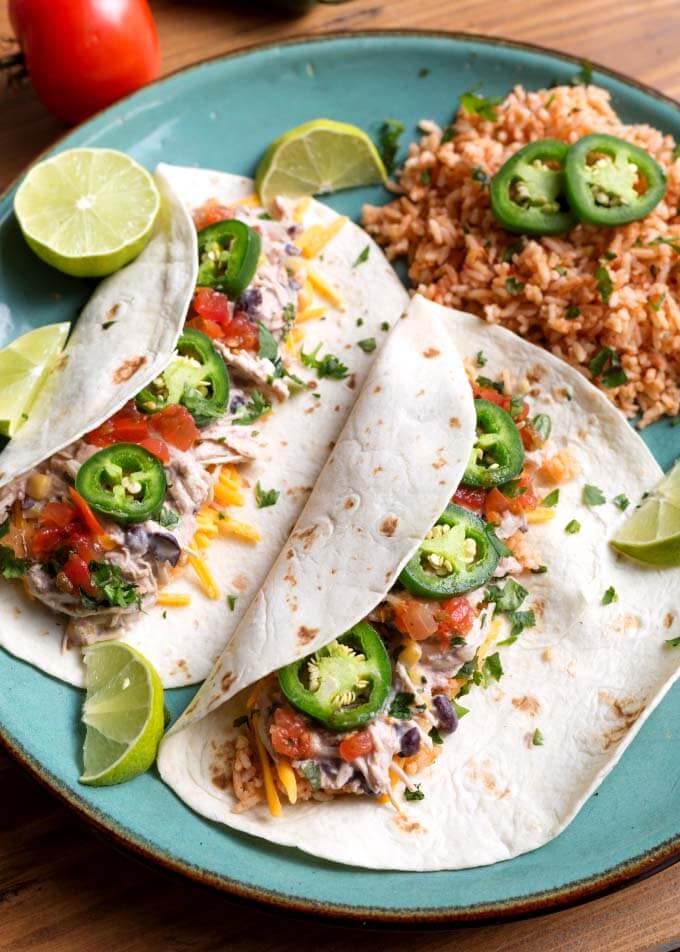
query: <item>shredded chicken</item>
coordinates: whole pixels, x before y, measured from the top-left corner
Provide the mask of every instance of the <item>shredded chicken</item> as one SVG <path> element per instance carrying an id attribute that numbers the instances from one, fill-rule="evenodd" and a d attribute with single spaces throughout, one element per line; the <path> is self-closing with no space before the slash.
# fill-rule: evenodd
<path id="1" fill-rule="evenodd" d="M 282 401 L 289 397 L 289 389 L 284 379 L 274 377 L 276 368 L 271 360 L 259 357 L 243 350 L 232 351 L 220 341 L 216 340 L 215 345 L 228 367 L 247 382 L 255 384 L 267 394 L 272 395 Z"/>

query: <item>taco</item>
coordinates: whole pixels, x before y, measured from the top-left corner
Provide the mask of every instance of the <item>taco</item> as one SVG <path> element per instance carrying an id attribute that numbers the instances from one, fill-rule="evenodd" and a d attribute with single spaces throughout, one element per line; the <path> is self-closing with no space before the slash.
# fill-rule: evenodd
<path id="1" fill-rule="evenodd" d="M 406 306 L 408 297 L 379 249 L 358 227 L 316 201 L 278 202 L 266 210 L 258 203 L 251 180 L 227 174 L 164 165 L 156 171 L 165 204 L 151 242 L 137 260 L 101 284 L 79 318 L 59 364 L 26 423 L 0 455 L 0 575 L 0 645 L 61 679 L 82 684 L 82 647 L 100 639 L 125 638 L 153 663 L 167 687 L 204 679 L 265 576 L 296 519 L 349 412 L 376 351 Z"/>
<path id="2" fill-rule="evenodd" d="M 664 644 L 677 622 L 677 570 L 666 573 L 622 562 L 606 544 L 627 505 L 635 505 L 661 473 L 643 443 L 604 396 L 568 365 L 506 331 L 417 297 L 381 354 L 294 531 L 213 672 L 162 743 L 158 761 L 161 775 L 186 803 L 211 820 L 327 859 L 370 868 L 429 870 L 489 864 L 537 848 L 563 830 L 611 768 L 680 672 L 679 655 Z"/>

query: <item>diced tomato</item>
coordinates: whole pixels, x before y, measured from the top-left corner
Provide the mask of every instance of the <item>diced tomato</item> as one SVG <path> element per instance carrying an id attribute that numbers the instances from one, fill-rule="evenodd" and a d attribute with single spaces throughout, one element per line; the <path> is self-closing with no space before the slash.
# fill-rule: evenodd
<path id="1" fill-rule="evenodd" d="M 199 231 L 208 226 L 227 219 L 234 218 L 234 210 L 219 204 L 214 200 L 208 200 L 205 204 L 193 211 L 192 215 L 196 229 Z"/>
<path id="2" fill-rule="evenodd" d="M 87 594 L 92 597 L 98 594 L 96 588 L 93 584 L 87 562 L 77 554 L 73 553 L 69 556 L 61 571 L 65 577 L 66 577 L 76 590 L 81 589 Z"/>
<path id="3" fill-rule="evenodd" d="M 100 536 L 105 534 L 104 529 L 94 514 L 88 503 L 73 487 L 69 487 L 69 493 L 74 503 L 80 517 L 86 528 L 95 536 Z"/>
<path id="4" fill-rule="evenodd" d="M 65 536 L 64 529 L 54 524 L 47 524 L 37 529 L 30 540 L 29 548 L 31 556 L 39 561 L 47 560 L 64 542 Z"/>
<path id="5" fill-rule="evenodd" d="M 186 408 L 178 404 L 171 404 L 150 417 L 150 424 L 153 430 L 168 443 L 182 451 L 190 449 L 198 439 L 200 434 L 192 416 Z"/>
<path id="6" fill-rule="evenodd" d="M 167 446 L 161 439 L 150 437 L 139 441 L 138 445 L 142 447 L 155 456 L 164 464 L 168 463 L 170 459 L 170 455 Z"/>
<path id="7" fill-rule="evenodd" d="M 517 423 L 521 422 L 527 418 L 529 413 L 529 407 L 527 403 L 523 401 L 521 410 L 517 413 L 512 416 L 516 424 Z"/>
<path id="8" fill-rule="evenodd" d="M 542 438 L 528 421 L 519 431 L 525 449 L 529 451 L 537 450 L 543 446 L 544 442 Z"/>
<path id="9" fill-rule="evenodd" d="M 71 533 L 66 541 L 68 548 L 73 550 L 88 566 L 91 561 L 97 561 L 101 558 L 102 552 L 102 547 L 97 540 L 75 531 Z"/>
<path id="10" fill-rule="evenodd" d="M 343 739 L 339 745 L 338 751 L 341 758 L 347 762 L 351 762 L 359 757 L 367 756 L 373 751 L 374 747 L 373 740 L 369 731 L 363 731 L 351 734 Z"/>
<path id="11" fill-rule="evenodd" d="M 538 501 L 528 474 L 524 474 L 519 478 L 518 485 L 519 495 L 512 497 L 508 497 L 495 487 L 489 491 L 484 507 L 485 516 L 493 521 L 492 517 L 494 513 L 500 515 L 507 511 L 517 515 L 536 508 Z"/>
<path id="12" fill-rule="evenodd" d="M 452 502 L 476 513 L 480 513 L 483 509 L 487 494 L 486 490 L 480 488 L 463 486 L 459 486 L 452 498 Z"/>
<path id="13" fill-rule="evenodd" d="M 197 315 L 207 321 L 211 321 L 221 325 L 226 325 L 230 320 L 231 315 L 228 297 L 222 293 L 210 288 L 198 288 L 195 292 L 192 304 L 193 310 Z"/>
<path id="14" fill-rule="evenodd" d="M 279 707 L 274 714 L 274 722 L 269 728 L 272 745 L 275 751 L 294 760 L 309 758 L 313 751 L 311 736 L 302 717 L 286 707 Z"/>
<path id="15" fill-rule="evenodd" d="M 451 634 L 466 635 L 472 627 L 474 619 L 474 613 L 469 601 L 464 597 L 460 596 L 451 598 L 440 603 L 438 607 L 437 616 L 439 622 L 438 635 L 447 636 Z"/>
<path id="16" fill-rule="evenodd" d="M 221 339 L 223 332 L 222 326 L 213 321 L 203 319 L 198 316 L 187 321 L 185 326 L 191 329 L 199 331 L 212 339 Z"/>
<path id="17" fill-rule="evenodd" d="M 242 349 L 256 352 L 259 348 L 259 330 L 255 324 L 244 314 L 240 312 L 236 312 L 225 327 L 223 336 L 226 344 L 233 349 Z"/>
<path id="18" fill-rule="evenodd" d="M 87 434 L 85 438 L 88 443 L 102 447 L 118 442 L 129 442 L 138 443 L 149 436 L 149 428 L 148 417 L 137 410 L 134 401 L 130 401 L 123 408 L 94 430 Z"/>
<path id="19" fill-rule="evenodd" d="M 399 631 L 416 641 L 427 639 L 437 632 L 439 624 L 435 617 L 439 605 L 430 601 L 419 599 L 406 593 L 399 593 L 398 596 L 390 599 L 394 614 L 394 623 Z"/>
<path id="20" fill-rule="evenodd" d="M 483 399 L 498 405 L 509 413 L 512 399 L 509 395 L 498 393 L 495 389 L 491 388 L 483 387 L 474 382 L 472 386 L 474 398 Z"/>
<path id="21" fill-rule="evenodd" d="M 38 520 L 41 525 L 53 525 L 65 530 L 78 520 L 78 514 L 75 508 L 67 503 L 53 501 L 46 504 L 40 512 Z"/>

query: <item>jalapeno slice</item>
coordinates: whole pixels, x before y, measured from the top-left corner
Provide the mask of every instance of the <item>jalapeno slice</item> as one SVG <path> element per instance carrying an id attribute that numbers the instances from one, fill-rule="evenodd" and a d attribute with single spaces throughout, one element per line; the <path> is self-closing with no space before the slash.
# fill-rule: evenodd
<path id="1" fill-rule="evenodd" d="M 490 188 L 491 207 L 495 218 L 505 229 L 517 233 L 532 235 L 558 234 L 566 231 L 575 224 L 575 218 L 567 206 L 564 177 L 564 166 L 569 146 L 557 139 L 543 139 L 528 144 L 507 160 L 492 180 Z"/>
<path id="2" fill-rule="evenodd" d="M 164 372 L 137 396 L 136 401 L 138 407 L 142 412 L 153 413 L 161 410 L 170 404 L 182 404 L 192 415 L 197 425 L 202 426 L 219 417 L 226 411 L 229 395 L 229 378 L 224 361 L 207 335 L 193 329 L 187 329 L 182 333 L 177 346 L 178 354 Z"/>
<path id="3" fill-rule="evenodd" d="M 416 553 L 406 565 L 399 576 L 400 583 L 414 595 L 432 599 L 445 599 L 465 593 L 482 585 L 490 578 L 498 563 L 499 555 L 488 534 L 484 522 L 468 510 L 451 503 L 430 531 Z"/>
<path id="4" fill-rule="evenodd" d="M 76 489 L 95 511 L 113 520 L 124 524 L 142 522 L 156 515 L 160 509 L 166 494 L 166 478 L 164 469 L 158 459 L 141 446 L 128 443 L 118 443 L 101 450 L 84 462 L 78 471 L 75 482 Z"/>
<path id="5" fill-rule="evenodd" d="M 332 730 L 344 731 L 354 729 L 371 721 L 382 708 L 388 696 L 392 681 L 391 663 L 384 644 L 375 629 L 369 623 L 361 622 L 330 644 L 309 656 L 286 666 L 278 672 L 279 683 L 282 691 L 291 704 Z"/>
<path id="6" fill-rule="evenodd" d="M 213 288 L 224 293 L 231 298 L 235 298 L 246 289 L 253 279 L 261 251 L 261 240 L 259 234 L 247 225 L 236 219 L 230 219 L 208 226 L 198 232 L 199 269 L 196 286 Z"/>
<path id="7" fill-rule="evenodd" d="M 464 485 L 481 487 L 487 489 L 503 484 L 516 477 L 521 471 L 524 465 L 525 457 L 521 436 L 510 414 L 497 405 L 482 399 L 475 399 L 475 408 L 477 416 L 476 440 L 462 481 Z"/>
<path id="8" fill-rule="evenodd" d="M 607 134 L 592 134 L 579 139 L 569 150 L 565 165 L 566 191 L 571 207 L 580 220 L 592 225 L 610 227 L 624 224 L 643 218 L 662 200 L 666 189 L 666 177 L 658 163 L 643 149 L 622 139 Z"/>

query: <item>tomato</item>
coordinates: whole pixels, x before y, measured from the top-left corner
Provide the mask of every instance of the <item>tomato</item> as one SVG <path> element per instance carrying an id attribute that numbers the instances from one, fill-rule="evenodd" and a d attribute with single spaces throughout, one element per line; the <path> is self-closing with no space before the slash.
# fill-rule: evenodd
<path id="1" fill-rule="evenodd" d="M 394 614 L 394 623 L 399 631 L 416 641 L 427 639 L 437 632 L 439 625 L 436 615 L 439 606 L 433 602 L 417 598 L 404 592 L 390 599 Z"/>
<path id="2" fill-rule="evenodd" d="M 195 293 L 192 303 L 193 310 L 203 319 L 214 322 L 221 325 L 226 325 L 230 319 L 230 310 L 228 297 L 220 292 L 216 291 L 211 288 L 198 288 Z"/>
<path id="3" fill-rule="evenodd" d="M 543 446 L 544 442 L 542 438 L 528 421 L 524 426 L 519 430 L 524 448 L 529 451 L 537 450 Z"/>
<path id="4" fill-rule="evenodd" d="M 198 317 L 194 317 L 186 322 L 185 326 L 191 329 L 197 330 L 203 333 L 212 339 L 221 339 L 223 332 L 222 326 L 213 321 L 208 320 Z"/>
<path id="5" fill-rule="evenodd" d="M 212 198 L 203 205 L 192 212 L 192 215 L 195 226 L 198 231 L 218 222 L 234 217 L 234 210 L 221 205 Z"/>
<path id="6" fill-rule="evenodd" d="M 474 612 L 468 600 L 464 597 L 458 596 L 441 602 L 438 607 L 437 617 L 439 622 L 438 634 L 444 636 L 452 634 L 465 635 L 471 630 L 474 620 Z"/>
<path id="7" fill-rule="evenodd" d="M 139 441 L 138 440 L 138 445 L 142 447 L 155 456 L 164 464 L 170 463 L 170 456 L 167 445 L 160 439 L 150 437 Z"/>
<path id="8" fill-rule="evenodd" d="M 66 541 L 67 547 L 72 550 L 82 559 L 88 564 L 92 561 L 98 561 L 102 555 L 102 547 L 97 540 L 87 536 L 76 530 L 70 534 Z"/>
<path id="9" fill-rule="evenodd" d="M 98 520 L 87 502 L 73 487 L 69 487 L 69 493 L 81 519 L 86 528 L 95 536 L 101 536 L 105 535 L 104 529 Z"/>
<path id="10" fill-rule="evenodd" d="M 274 712 L 274 722 L 269 728 L 272 746 L 276 752 L 293 760 L 305 759 L 311 756 L 313 749 L 311 736 L 302 717 L 288 708 L 280 707 Z"/>
<path id="11" fill-rule="evenodd" d="M 341 758 L 347 762 L 351 762 L 359 757 L 367 756 L 373 751 L 374 746 L 371 734 L 367 731 L 360 732 L 351 734 L 343 739 L 340 744 L 338 750 Z"/>
<path id="12" fill-rule="evenodd" d="M 486 400 L 499 406 L 508 412 L 510 411 L 511 401 L 510 396 L 498 393 L 495 389 L 479 386 L 476 382 L 472 384 L 473 394 L 475 398 Z"/>
<path id="13" fill-rule="evenodd" d="M 171 404 L 150 417 L 150 424 L 154 431 L 168 443 L 182 451 L 189 450 L 201 435 L 192 416 L 186 408 L 177 404 Z"/>
<path id="14" fill-rule="evenodd" d="M 525 490 L 515 497 L 508 497 L 495 487 L 488 493 L 484 506 L 484 512 L 487 519 L 493 519 L 493 514 L 501 515 L 505 512 L 510 512 L 515 515 L 520 515 L 525 512 L 535 509 L 538 502 L 530 478 L 527 474 L 523 474 L 518 480 L 518 490 Z"/>
<path id="15" fill-rule="evenodd" d="M 67 503 L 53 501 L 46 504 L 40 512 L 38 519 L 41 525 L 51 524 L 62 529 L 66 529 L 78 520 L 78 514 L 73 506 Z"/>
<path id="16" fill-rule="evenodd" d="M 259 331 L 256 325 L 252 323 L 246 315 L 242 313 L 236 312 L 225 328 L 223 336 L 226 344 L 233 349 L 243 349 L 255 352 L 259 350 Z"/>
<path id="17" fill-rule="evenodd" d="M 147 0 L 9 0 L 9 14 L 24 56 L 33 87 L 39 99 L 55 115 L 70 123 L 79 122 L 96 112 L 158 77 L 160 69 L 160 48 L 155 24 Z"/>
<path id="18" fill-rule="evenodd" d="M 37 529 L 30 540 L 29 548 L 31 556 L 38 561 L 43 561 L 48 559 L 57 549 L 61 547 L 64 541 L 64 530 L 55 524 L 48 524 Z"/>
<path id="19" fill-rule="evenodd" d="M 97 588 L 93 585 L 87 562 L 77 554 L 72 553 L 62 568 L 61 572 L 70 583 L 76 591 L 81 589 L 87 594 L 93 597 L 97 594 Z"/>
<path id="20" fill-rule="evenodd" d="M 483 509 L 487 494 L 486 490 L 480 488 L 463 486 L 459 486 L 452 498 L 452 502 L 476 513 L 480 513 Z"/>
<path id="21" fill-rule="evenodd" d="M 129 442 L 142 446 L 158 458 L 164 463 L 168 463 L 170 458 L 166 444 L 160 439 L 151 434 L 151 417 L 138 411 L 134 401 L 130 401 L 119 411 L 97 428 L 86 435 L 85 439 L 89 444 L 101 447 L 105 447 L 117 442 Z"/>

